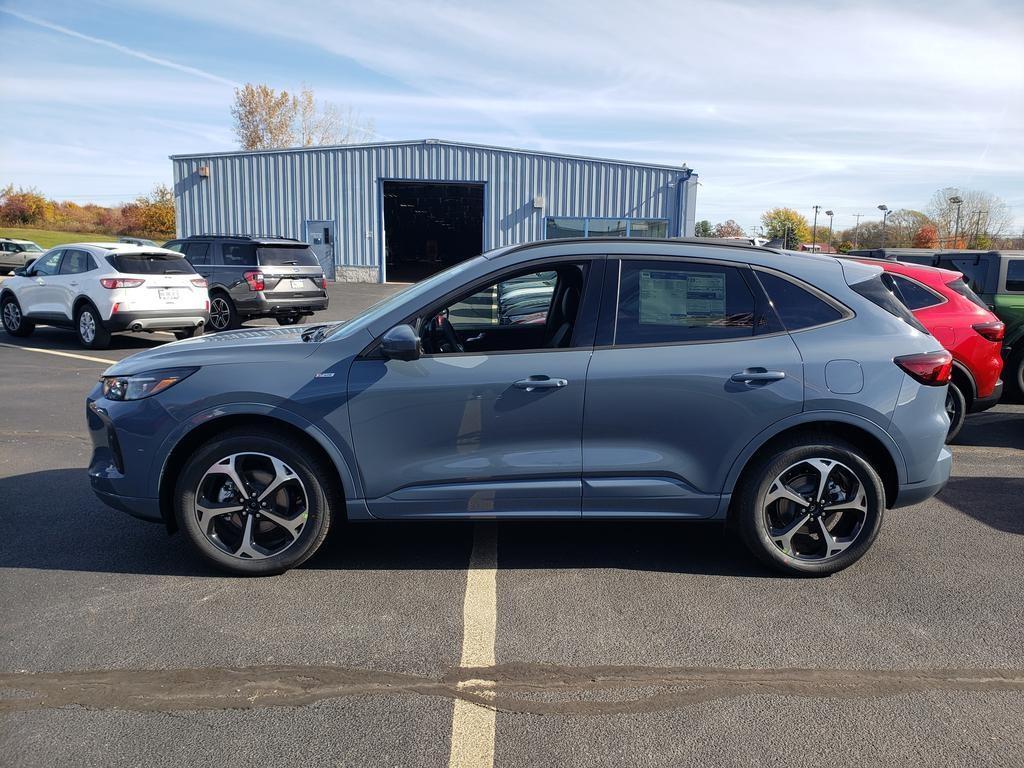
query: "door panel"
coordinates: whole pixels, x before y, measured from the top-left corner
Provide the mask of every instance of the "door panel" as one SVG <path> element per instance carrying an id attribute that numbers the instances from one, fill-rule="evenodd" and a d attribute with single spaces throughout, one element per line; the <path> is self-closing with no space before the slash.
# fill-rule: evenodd
<path id="1" fill-rule="evenodd" d="M 22 306 L 22 311 L 27 314 L 39 314 L 51 316 L 63 314 L 60 307 L 61 293 L 59 286 L 58 276 L 63 250 L 48 253 L 45 258 L 40 259 L 38 264 L 33 266 L 33 275 L 28 278 L 31 282 L 27 283 L 19 292 L 19 300 Z"/>
<path id="2" fill-rule="evenodd" d="M 349 407 L 354 444 L 370 514 L 379 517 L 579 517 L 581 509 L 582 429 L 584 392 L 590 348 L 483 355 L 439 355 L 408 362 L 365 359 L 354 362 L 349 379 Z M 564 387 L 526 389 L 515 384 L 534 375 L 567 380 Z"/>

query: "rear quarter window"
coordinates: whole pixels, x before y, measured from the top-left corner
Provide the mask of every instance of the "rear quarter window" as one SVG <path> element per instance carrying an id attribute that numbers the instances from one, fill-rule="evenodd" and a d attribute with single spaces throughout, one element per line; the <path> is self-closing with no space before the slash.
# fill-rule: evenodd
<path id="1" fill-rule="evenodd" d="M 794 331 L 830 323 L 842 318 L 843 314 L 839 309 L 807 290 L 789 280 L 768 272 L 756 271 L 757 276 L 769 297 L 775 310 L 787 331 Z"/>
<path id="2" fill-rule="evenodd" d="M 961 279 L 957 279 L 948 283 L 947 287 L 969 300 L 977 306 L 987 309 L 990 309 L 981 298 Z"/>
<path id="3" fill-rule="evenodd" d="M 897 295 L 908 309 L 914 311 L 938 305 L 943 303 L 942 297 L 912 280 L 901 275 L 892 274 L 891 278 L 897 290 Z"/>
<path id="4" fill-rule="evenodd" d="M 914 316 L 892 290 L 893 283 L 891 276 L 884 272 L 867 280 L 850 285 L 851 289 L 892 315 L 902 320 L 915 329 L 923 333 L 928 334 L 927 330 Z"/>
<path id="5" fill-rule="evenodd" d="M 165 253 L 142 253 L 120 254 L 115 253 L 107 256 L 107 260 L 118 272 L 130 274 L 187 274 L 196 272 L 183 256 Z"/>
<path id="6" fill-rule="evenodd" d="M 309 247 L 276 247 L 262 246 L 257 248 L 258 264 L 262 266 L 294 266 L 313 267 L 320 266 L 317 258 Z"/>

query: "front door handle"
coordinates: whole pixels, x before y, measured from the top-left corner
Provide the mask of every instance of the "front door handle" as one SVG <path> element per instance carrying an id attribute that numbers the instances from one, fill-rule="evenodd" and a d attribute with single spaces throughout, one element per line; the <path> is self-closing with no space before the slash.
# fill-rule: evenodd
<path id="1" fill-rule="evenodd" d="M 769 382 L 781 380 L 787 376 L 784 371 L 770 371 L 763 368 L 751 368 L 741 372 L 733 374 L 729 379 L 733 382 L 742 383 Z"/>
<path id="2" fill-rule="evenodd" d="M 45 280 L 44 282 L 43 278 L 38 278 L 37 277 L 36 282 L 38 285 L 45 285 Z"/>
<path id="3" fill-rule="evenodd" d="M 566 387 L 568 383 L 567 379 L 557 378 L 552 378 L 545 375 L 535 375 L 525 379 L 519 380 L 513 383 L 515 387 L 526 390 L 528 392 L 540 389 L 554 389 Z"/>
<path id="4" fill-rule="evenodd" d="M 77 281 L 73 281 L 68 284 L 72 286 L 77 286 L 79 283 Z"/>

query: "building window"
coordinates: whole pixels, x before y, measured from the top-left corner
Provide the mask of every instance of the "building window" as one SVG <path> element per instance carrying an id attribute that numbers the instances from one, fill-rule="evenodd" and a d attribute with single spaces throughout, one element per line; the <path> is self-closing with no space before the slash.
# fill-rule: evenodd
<path id="1" fill-rule="evenodd" d="M 592 217 L 580 218 L 547 217 L 546 222 L 546 239 L 553 239 L 575 237 L 665 238 L 668 236 L 668 221 L 663 219 L 605 218 Z"/>

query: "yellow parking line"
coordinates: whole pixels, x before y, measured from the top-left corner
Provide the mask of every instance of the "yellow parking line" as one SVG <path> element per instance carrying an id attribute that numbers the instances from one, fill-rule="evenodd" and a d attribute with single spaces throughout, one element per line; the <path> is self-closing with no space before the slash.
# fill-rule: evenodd
<path id="1" fill-rule="evenodd" d="M 496 530 L 493 524 L 477 524 L 474 531 L 473 547 L 469 565 L 464 603 L 464 630 L 460 666 L 472 668 L 492 667 L 495 663 L 496 613 Z M 454 707 L 449 768 L 493 768 L 494 756 L 496 713 L 494 709 L 457 698 Z M 466 680 L 459 687 L 471 687 L 477 692 L 491 684 L 487 681 Z M 482 691 L 484 697 L 494 695 L 489 691 Z"/>
<path id="2" fill-rule="evenodd" d="M 73 353 L 22 346 L 3 343 L 0 343 L 0 346 L 15 349 L 77 359 L 93 362 L 102 363 L 108 365 L 112 365 L 119 361 Z"/>

